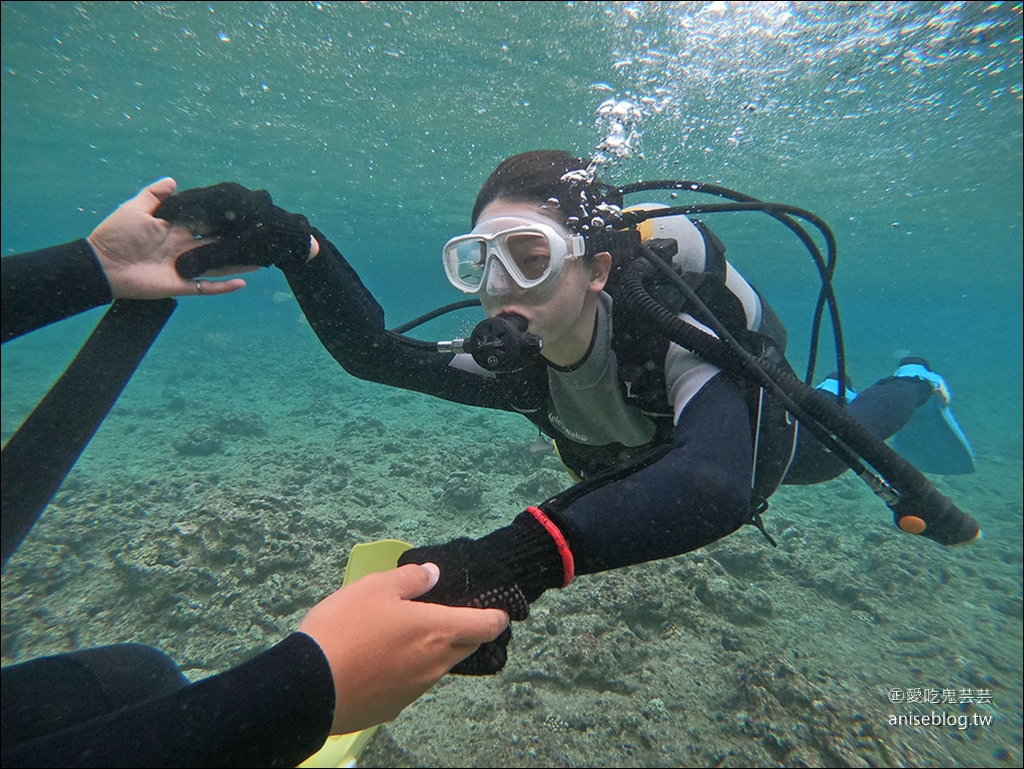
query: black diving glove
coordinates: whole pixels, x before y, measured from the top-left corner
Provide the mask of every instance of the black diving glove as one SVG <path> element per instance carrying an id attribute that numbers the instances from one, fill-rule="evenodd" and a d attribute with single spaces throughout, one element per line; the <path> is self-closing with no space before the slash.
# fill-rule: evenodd
<path id="1" fill-rule="evenodd" d="M 201 235 L 218 237 L 218 242 L 196 247 L 178 256 L 175 269 L 184 278 L 190 280 L 213 269 L 242 266 L 277 266 L 283 269 L 303 265 L 309 258 L 311 229 L 305 216 L 288 212 L 274 205 L 270 194 L 264 190 L 250 190 L 236 183 L 226 182 L 212 186 L 186 190 L 170 197 L 159 206 L 153 216 L 178 224 L 185 224 Z"/>
<path id="2" fill-rule="evenodd" d="M 460 538 L 442 545 L 421 547 L 407 551 L 399 558 L 399 565 L 433 562 L 441 568 L 438 585 L 415 600 L 455 606 L 470 606 L 480 608 L 499 608 L 505 610 L 513 621 L 526 620 L 530 605 L 548 588 L 566 586 L 573 577 L 572 555 L 560 531 L 540 508 L 532 507 L 515 518 L 511 525 L 475 540 Z M 496 640 L 482 644 L 478 650 L 454 667 L 451 672 L 464 675 L 493 675 L 505 666 L 511 633 L 510 626 Z"/>

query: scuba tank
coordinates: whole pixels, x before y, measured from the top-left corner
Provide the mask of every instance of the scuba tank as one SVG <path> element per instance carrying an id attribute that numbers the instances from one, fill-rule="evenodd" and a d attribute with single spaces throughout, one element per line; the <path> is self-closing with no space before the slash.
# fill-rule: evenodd
<path id="1" fill-rule="evenodd" d="M 760 294 L 725 257 L 725 246 L 714 233 L 700 222 L 695 223 L 688 217 L 679 213 L 643 219 L 636 226 L 641 242 L 648 245 L 659 244 L 662 251 L 666 249 L 665 241 L 669 241 L 668 250 L 673 251 L 670 264 L 685 279 L 689 278 L 691 286 L 717 316 L 736 334 L 741 326 L 750 331 L 767 334 L 781 350 L 785 350 L 787 338 L 784 325 Z M 666 212 L 670 207 L 659 203 L 644 203 L 630 206 L 622 211 L 623 216 L 644 215 L 640 212 Z"/>
<path id="2" fill-rule="evenodd" d="M 785 358 L 786 332 L 783 324 L 757 290 L 724 258 L 725 247 L 709 228 L 679 213 L 642 220 L 636 227 L 641 248 L 662 261 L 683 280 L 700 302 L 695 303 L 670 280 L 646 280 L 644 288 L 651 300 L 677 320 L 683 313 L 710 327 L 712 317 L 755 354 L 768 356 L 787 371 L 791 370 Z M 797 424 L 772 392 L 750 376 L 740 376 L 750 416 L 753 452 L 749 482 L 753 522 L 774 545 L 760 521 L 760 513 L 767 509 L 767 500 L 782 483 L 796 452 Z M 631 267 L 631 262 L 620 273 L 614 291 L 615 301 L 624 307 L 632 332 L 630 345 L 615 345 L 621 375 L 628 383 L 632 375 L 640 377 L 627 388 L 652 402 L 664 400 L 665 384 L 663 376 L 651 376 L 649 361 L 663 359 L 668 346 L 659 346 L 658 338 L 679 342 L 671 327 L 652 318 L 624 289 L 625 275 Z M 647 202 L 624 209 L 623 215 L 634 215 L 638 212 L 664 212 L 669 206 Z"/>

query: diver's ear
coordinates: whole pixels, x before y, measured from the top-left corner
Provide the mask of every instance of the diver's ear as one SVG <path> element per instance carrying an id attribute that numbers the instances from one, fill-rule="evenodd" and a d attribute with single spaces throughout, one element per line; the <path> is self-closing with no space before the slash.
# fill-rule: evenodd
<path id="1" fill-rule="evenodd" d="M 588 289 L 594 293 L 598 293 L 603 290 L 608 280 L 611 268 L 612 258 L 609 252 L 601 252 L 594 255 L 589 265 L 591 273 Z"/>

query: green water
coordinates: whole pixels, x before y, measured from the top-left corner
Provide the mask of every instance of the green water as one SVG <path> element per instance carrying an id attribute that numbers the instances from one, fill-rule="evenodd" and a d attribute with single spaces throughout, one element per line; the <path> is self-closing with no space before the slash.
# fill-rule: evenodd
<path id="1" fill-rule="evenodd" d="M 980 506 L 995 486 L 1009 497 L 990 511 L 1014 535 L 1017 602 L 1020 594 L 1022 291 L 1021 3 L 35 3 L 3 2 L 2 7 L 2 251 L 5 255 L 83 237 L 119 202 L 153 179 L 170 174 L 183 189 L 228 180 L 269 190 L 279 205 L 304 214 L 337 244 L 385 307 L 390 326 L 460 297 L 444 280 L 438 253 L 445 240 L 465 231 L 478 186 L 505 156 L 534 148 L 563 148 L 585 156 L 596 152 L 610 128 L 596 113 L 605 100 L 630 101 L 640 112 L 632 150 L 602 167 L 608 182 L 679 178 L 719 183 L 758 197 L 808 208 L 832 224 L 840 248 L 836 282 L 855 384 L 887 375 L 904 352 L 927 356 L 952 384 L 962 424 L 977 448 L 983 470 L 966 490 Z M 150 358 L 199 347 L 210 334 L 236 333 L 251 341 L 249 365 L 279 377 L 277 346 L 288 345 L 324 376 L 346 377 L 319 348 L 311 332 L 272 298 L 288 286 L 275 271 L 262 271 L 245 291 L 213 302 L 184 299 Z M 728 245 L 728 256 L 770 299 L 790 328 L 794 363 L 801 370 L 817 281 L 806 252 L 779 226 L 758 214 L 727 214 L 710 222 Z M 60 371 L 99 315 L 94 312 L 3 347 L 2 420 L 5 441 Z M 468 316 L 437 321 L 421 333 L 442 339 L 473 325 Z M 411 416 L 426 432 L 436 428 L 427 410 Z M 275 405 L 288 398 L 286 386 L 265 397 Z M 225 371 L 224 390 L 237 386 Z"/>

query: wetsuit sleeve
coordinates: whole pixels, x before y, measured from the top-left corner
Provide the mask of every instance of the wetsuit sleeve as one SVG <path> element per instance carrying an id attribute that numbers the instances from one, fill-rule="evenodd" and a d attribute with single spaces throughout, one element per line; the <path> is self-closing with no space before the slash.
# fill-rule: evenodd
<path id="1" fill-rule="evenodd" d="M 36 251 L 8 256 L 1 259 L 2 279 L 0 283 L 0 333 L 3 343 L 46 325 L 113 301 L 110 286 L 97 258 L 86 240 L 82 239 L 73 242 Z"/>
<path id="2" fill-rule="evenodd" d="M 295 766 L 320 748 L 329 733 L 334 711 L 334 686 L 329 664 L 315 641 L 303 633 L 294 633 L 271 649 L 241 665 L 173 692 L 121 709 L 50 736 L 3 750 L 3 766 L 82 766 L 105 767 L 192 766 L 214 767 Z"/>
<path id="3" fill-rule="evenodd" d="M 511 410 L 507 388 L 501 387 L 494 377 L 452 365 L 455 355 L 437 353 L 434 344 L 408 338 L 385 330 L 383 310 L 339 251 L 318 231 L 313 232 L 321 247 L 318 256 L 304 265 L 286 270 L 285 275 L 311 326 L 324 346 L 346 371 L 358 378 L 421 392 L 464 404 Z"/>
<path id="4" fill-rule="evenodd" d="M 635 471 L 627 467 L 610 480 L 598 478 L 590 491 L 585 480 L 568 506 L 548 513 L 564 535 L 574 556 L 577 574 L 592 573 L 673 556 L 702 547 L 735 531 L 750 518 L 750 471 L 753 452 L 748 409 L 740 387 L 725 374 L 717 374 L 692 397 L 676 423 L 672 448 L 658 460 Z"/>

